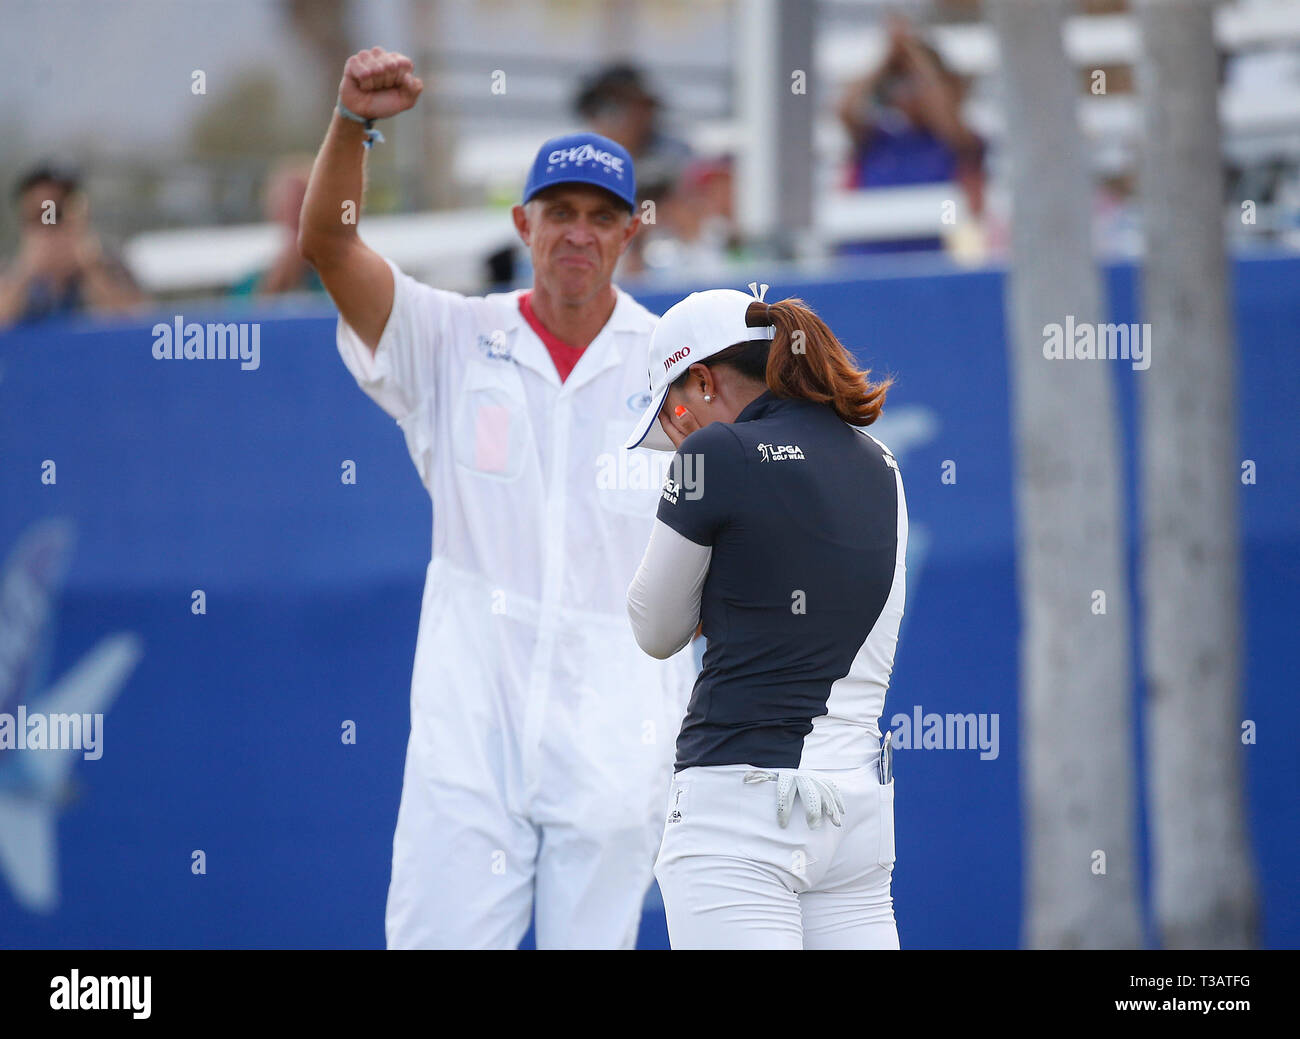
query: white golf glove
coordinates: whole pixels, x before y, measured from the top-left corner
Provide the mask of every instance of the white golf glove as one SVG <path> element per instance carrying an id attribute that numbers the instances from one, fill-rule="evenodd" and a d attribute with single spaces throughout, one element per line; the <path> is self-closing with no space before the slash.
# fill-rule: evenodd
<path id="1" fill-rule="evenodd" d="M 845 809 L 843 799 L 835 783 L 809 773 L 792 770 L 751 770 L 745 774 L 744 781 L 748 783 L 777 782 L 777 816 L 781 828 L 787 827 L 796 795 L 803 800 L 808 824 L 811 829 L 819 828 L 824 813 L 836 827 L 840 826 Z"/>

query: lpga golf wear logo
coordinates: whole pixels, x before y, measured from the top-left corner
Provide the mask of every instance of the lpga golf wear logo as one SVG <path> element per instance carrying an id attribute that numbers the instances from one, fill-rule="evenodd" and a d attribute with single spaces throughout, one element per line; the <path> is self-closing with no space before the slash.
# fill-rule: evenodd
<path id="1" fill-rule="evenodd" d="M 804 460 L 804 455 L 800 447 L 796 445 L 780 445 L 759 443 L 757 447 L 762 461 Z"/>
<path id="2" fill-rule="evenodd" d="M 687 787 L 679 785 L 674 792 L 674 802 L 667 821 L 669 825 L 680 823 L 685 819 L 685 802 L 683 796 L 687 792 Z"/>
<path id="3" fill-rule="evenodd" d="M 598 149 L 590 144 L 584 144 L 578 146 L 553 150 L 548 156 L 548 164 L 552 167 L 566 168 L 569 164 L 578 165 L 596 163 L 602 166 L 608 171 L 621 176 L 625 170 L 622 158 L 604 150 Z"/>
<path id="4" fill-rule="evenodd" d="M 663 483 L 662 499 L 670 504 L 676 505 L 682 496 L 689 501 L 698 501 L 703 495 L 703 478 L 704 456 L 700 454 L 682 454 L 675 456 L 669 456 L 669 466 L 667 476 Z"/>

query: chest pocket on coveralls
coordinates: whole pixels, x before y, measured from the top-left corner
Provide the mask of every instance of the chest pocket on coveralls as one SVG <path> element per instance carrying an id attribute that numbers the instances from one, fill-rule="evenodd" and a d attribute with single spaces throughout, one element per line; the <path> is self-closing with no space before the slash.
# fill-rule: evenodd
<path id="1" fill-rule="evenodd" d="M 635 414 L 626 419 L 610 419 L 606 421 L 600 451 L 596 460 L 597 496 L 602 506 L 613 513 L 649 519 L 653 518 L 673 454 L 645 449 L 627 450 L 624 445 L 635 423 Z"/>
<path id="2" fill-rule="evenodd" d="M 524 388 L 517 367 L 509 360 L 475 358 L 468 363 L 455 404 L 454 431 L 454 456 L 459 467 L 484 477 L 507 481 L 517 479 L 522 472 L 533 444 L 533 436 Z"/>

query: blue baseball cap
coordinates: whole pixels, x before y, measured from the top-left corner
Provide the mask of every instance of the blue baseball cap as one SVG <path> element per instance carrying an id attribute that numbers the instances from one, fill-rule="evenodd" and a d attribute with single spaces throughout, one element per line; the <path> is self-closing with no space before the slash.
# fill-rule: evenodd
<path id="1" fill-rule="evenodd" d="M 614 141 L 599 134 L 584 132 L 552 138 L 541 146 L 529 172 L 522 199 L 525 204 L 539 192 L 554 185 L 570 183 L 589 184 L 606 189 L 625 203 L 630 210 L 635 211 L 636 201 L 633 161 L 627 150 Z"/>

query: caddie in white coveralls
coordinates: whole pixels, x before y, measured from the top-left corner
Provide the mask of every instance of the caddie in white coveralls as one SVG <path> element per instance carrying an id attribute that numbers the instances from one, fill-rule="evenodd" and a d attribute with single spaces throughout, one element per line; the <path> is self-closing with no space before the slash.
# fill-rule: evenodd
<path id="1" fill-rule="evenodd" d="M 635 206 L 632 158 L 616 143 L 589 133 L 548 141 L 539 152 L 514 221 L 534 257 L 535 288 L 472 298 L 422 285 L 366 248 L 336 217 L 342 200 L 358 197 L 369 121 L 410 108 L 422 87 L 407 58 L 375 48 L 349 58 L 333 123 L 318 156 L 304 208 L 300 244 L 339 306 L 338 349 L 360 386 L 396 420 L 434 507 L 433 548 L 426 579 L 411 692 L 411 725 L 386 916 L 388 947 L 516 947 L 535 912 L 538 947 L 632 947 L 662 830 L 661 807 L 670 783 L 673 745 L 696 669 L 689 647 L 665 663 L 640 653 L 628 621 L 624 598 L 652 526 L 668 454 L 641 452 L 630 464 L 622 447 L 628 428 L 649 400 L 645 361 L 655 317 L 607 280 L 633 229 L 618 239 Z M 613 308 L 585 344 L 542 324 L 539 310 L 580 317 L 584 285 Z M 391 310 L 381 319 L 371 303 L 391 278 Z M 653 446 L 672 447 L 661 429 Z"/>

